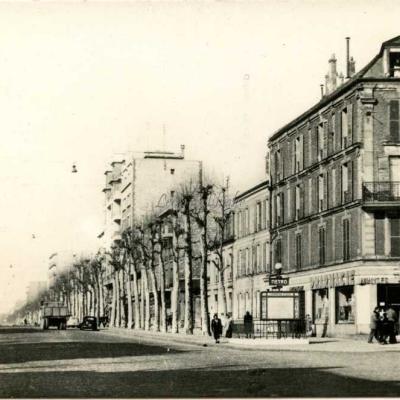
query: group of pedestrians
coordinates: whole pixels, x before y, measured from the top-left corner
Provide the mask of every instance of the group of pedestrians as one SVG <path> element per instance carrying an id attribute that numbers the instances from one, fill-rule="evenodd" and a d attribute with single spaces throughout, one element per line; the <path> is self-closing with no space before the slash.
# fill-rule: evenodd
<path id="1" fill-rule="evenodd" d="M 397 343 L 396 336 L 399 332 L 398 331 L 398 316 L 396 312 L 392 306 L 386 307 L 383 303 L 379 306 L 375 307 L 371 315 L 370 332 L 368 340 L 368 343 L 372 343 L 374 337 L 378 343 L 383 344 L 388 344 L 388 339 L 390 344 Z"/>
<path id="2" fill-rule="evenodd" d="M 223 313 L 222 315 L 222 319 L 218 317 L 218 314 L 214 314 L 213 318 L 211 321 L 211 328 L 212 334 L 217 344 L 218 343 L 219 343 L 220 336 L 230 338 L 232 337 L 233 325 L 233 320 L 231 314 L 228 313 L 225 319 Z"/>
<path id="3" fill-rule="evenodd" d="M 221 319 L 218 316 L 218 314 L 214 314 L 213 318 L 211 321 L 211 330 L 216 343 L 220 343 L 219 342 L 220 337 L 232 338 L 233 326 L 233 320 L 231 314 L 227 314 L 227 316 L 225 319 L 223 313 Z M 246 338 L 252 337 L 253 331 L 253 318 L 251 314 L 247 311 L 243 319 L 244 327 L 244 331 Z"/>

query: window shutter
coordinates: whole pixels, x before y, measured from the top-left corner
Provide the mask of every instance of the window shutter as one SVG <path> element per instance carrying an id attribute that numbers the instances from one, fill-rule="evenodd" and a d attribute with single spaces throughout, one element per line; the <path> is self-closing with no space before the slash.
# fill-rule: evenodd
<path id="1" fill-rule="evenodd" d="M 348 127 L 348 136 L 347 143 L 348 141 L 348 146 L 352 144 L 353 128 L 353 105 L 352 103 L 348 103 L 347 108 Z"/>
<path id="2" fill-rule="evenodd" d="M 328 154 L 328 138 L 329 134 L 328 121 L 327 119 L 323 124 L 323 158 L 326 158 Z"/>
<path id="3" fill-rule="evenodd" d="M 329 209 L 329 174 L 327 170 L 324 179 L 324 210 Z"/>
<path id="4" fill-rule="evenodd" d="M 303 218 L 304 216 L 304 187 L 303 183 L 300 187 L 299 191 L 300 195 L 299 203 L 300 213 L 299 218 Z"/>
<path id="5" fill-rule="evenodd" d="M 397 100 L 391 100 L 390 103 L 390 141 L 394 142 L 398 142 L 399 140 L 399 101 Z"/>
<path id="6" fill-rule="evenodd" d="M 285 222 L 285 217 L 284 213 L 285 207 L 285 198 L 283 190 L 281 193 L 281 224 L 284 224 Z"/>

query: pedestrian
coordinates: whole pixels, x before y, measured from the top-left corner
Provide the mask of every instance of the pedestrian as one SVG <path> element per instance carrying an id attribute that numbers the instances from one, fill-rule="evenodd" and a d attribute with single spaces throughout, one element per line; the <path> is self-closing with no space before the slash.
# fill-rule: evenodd
<path id="1" fill-rule="evenodd" d="M 244 321 L 244 331 L 247 339 L 248 338 L 252 336 L 253 321 L 253 318 L 249 311 L 247 311 L 243 319 Z"/>
<path id="2" fill-rule="evenodd" d="M 378 343 L 380 340 L 380 333 L 378 328 L 379 320 L 379 307 L 375 307 L 371 315 L 370 324 L 370 333 L 368 339 L 368 343 L 372 343 L 373 342 L 373 338 L 375 338 Z"/>
<path id="3" fill-rule="evenodd" d="M 397 328 L 398 318 L 396 311 L 394 310 L 392 306 L 389 306 L 386 311 L 387 321 L 388 319 L 388 325 L 389 343 L 393 344 L 397 343 L 396 336 L 397 332 Z"/>
<path id="4" fill-rule="evenodd" d="M 305 326 L 306 336 L 309 337 L 313 336 L 313 328 L 312 319 L 310 315 L 311 314 L 307 314 L 305 318 Z"/>
<path id="5" fill-rule="evenodd" d="M 232 338 L 233 324 L 233 320 L 231 314 L 228 313 L 227 316 L 227 318 L 225 326 L 225 334 L 224 336 L 228 338 Z"/>
<path id="6" fill-rule="evenodd" d="M 214 340 L 215 338 L 216 343 L 219 343 L 219 339 L 221 335 L 222 331 L 222 324 L 220 319 L 219 319 L 217 314 L 214 314 L 214 316 L 211 322 L 211 329 L 213 334 Z"/>
<path id="7" fill-rule="evenodd" d="M 378 312 L 379 317 L 378 323 L 379 341 L 381 345 L 387 344 L 388 330 L 388 321 L 385 308 L 384 303 L 380 303 L 379 311 Z"/>

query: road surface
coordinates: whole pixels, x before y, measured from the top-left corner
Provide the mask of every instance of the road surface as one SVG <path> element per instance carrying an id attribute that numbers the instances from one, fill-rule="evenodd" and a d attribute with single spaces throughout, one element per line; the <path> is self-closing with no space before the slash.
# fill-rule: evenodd
<path id="1" fill-rule="evenodd" d="M 153 397 L 300 397 L 400 396 L 400 352 L 364 352 L 284 351 L 247 350 L 230 348 L 222 345 L 175 344 L 140 340 L 133 335 L 128 338 L 105 331 L 96 332 L 73 330 L 62 331 L 13 328 L 0 328 L 0 397 L 102 398 Z"/>

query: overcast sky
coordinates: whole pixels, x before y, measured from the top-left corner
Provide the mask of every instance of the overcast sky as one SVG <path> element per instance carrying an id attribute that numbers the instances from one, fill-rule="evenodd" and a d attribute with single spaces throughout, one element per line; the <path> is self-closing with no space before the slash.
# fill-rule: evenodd
<path id="1" fill-rule="evenodd" d="M 345 37 L 352 36 L 351 49 L 358 70 L 378 52 L 382 42 L 400 34 L 399 16 L 400 6 L 396 1 L 335 1 L 196 2 L 111 2 L 48 3 L 36 1 L 29 3 L 0 3 L 0 180 L 2 192 L 0 207 L 0 313 L 6 311 L 24 296 L 28 281 L 46 279 L 50 253 L 93 252 L 98 245 L 96 236 L 102 231 L 104 170 L 115 152 L 162 149 L 178 151 L 180 144 L 186 144 L 186 158 L 199 159 L 221 176 L 230 175 L 233 190 L 243 190 L 265 179 L 264 166 L 267 138 L 278 128 L 319 100 L 321 83 L 328 69 L 328 60 L 333 52 L 337 55 L 339 69 L 344 71 Z M 72 163 L 77 163 L 79 173 L 71 174 Z M 162 134 L 163 123 L 166 127 L 165 141 Z"/>

